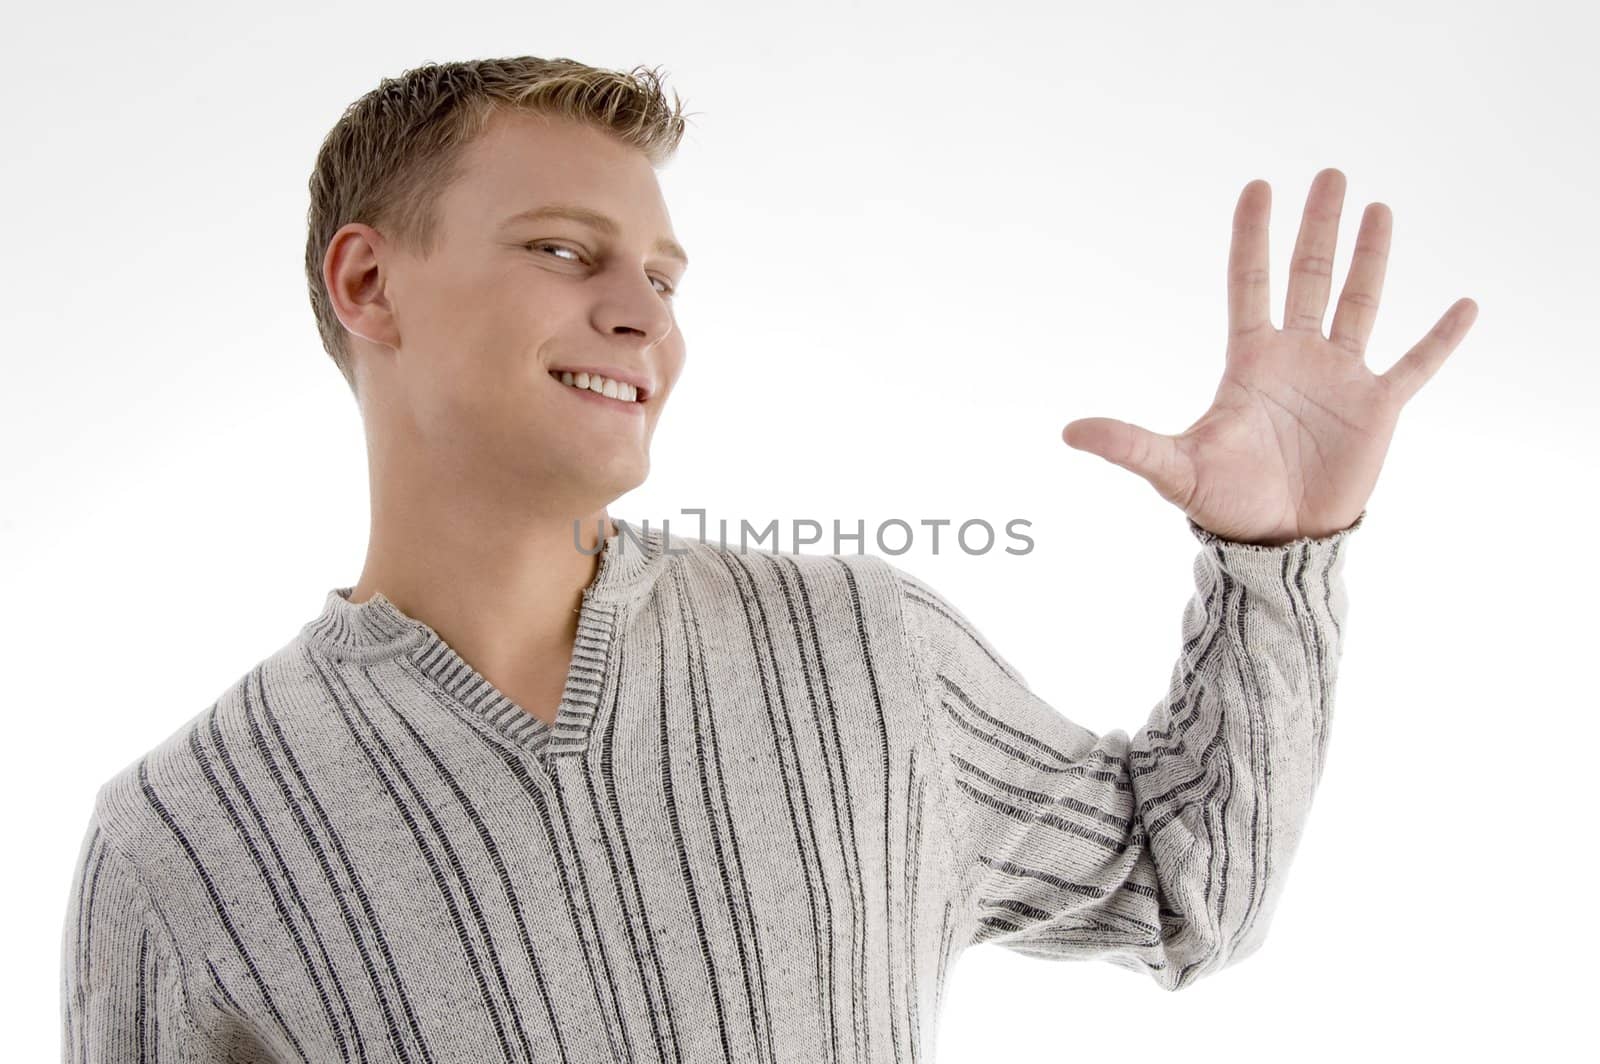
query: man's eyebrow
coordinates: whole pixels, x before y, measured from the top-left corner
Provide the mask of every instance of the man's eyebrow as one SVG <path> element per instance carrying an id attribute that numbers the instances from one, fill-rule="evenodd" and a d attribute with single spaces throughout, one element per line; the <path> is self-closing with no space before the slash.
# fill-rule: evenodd
<path id="1" fill-rule="evenodd" d="M 586 225 L 608 236 L 615 237 L 620 233 L 620 226 L 614 219 L 598 211 L 577 204 L 553 203 L 520 212 L 506 219 L 502 224 L 503 228 L 519 222 L 534 221 L 549 218 L 560 218 Z M 687 253 L 678 243 L 662 237 L 654 246 L 657 252 L 677 260 L 686 268 L 690 265 Z"/>

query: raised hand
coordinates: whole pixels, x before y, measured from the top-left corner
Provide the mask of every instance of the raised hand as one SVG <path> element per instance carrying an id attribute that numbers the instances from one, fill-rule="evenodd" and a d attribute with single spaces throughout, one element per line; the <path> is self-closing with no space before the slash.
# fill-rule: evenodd
<path id="1" fill-rule="evenodd" d="M 1272 327 L 1269 315 L 1269 246 L 1270 186 L 1260 179 L 1246 184 L 1235 209 L 1228 272 L 1229 329 L 1224 372 L 1210 408 L 1179 435 L 1158 434 L 1115 418 L 1076 419 L 1063 429 L 1064 442 L 1135 472 L 1202 527 L 1224 538 L 1274 546 L 1301 537 L 1326 535 L 1350 526 L 1366 507 L 1402 408 L 1453 352 L 1477 317 L 1477 304 L 1467 297 L 1456 301 L 1428 333 L 1385 373 L 1374 375 L 1363 360 L 1377 310 L 1389 250 L 1392 216 L 1387 205 L 1372 202 L 1364 212 L 1349 270 L 1328 337 L 1322 334 L 1346 181 L 1340 170 L 1329 168 L 1313 178 L 1292 259 L 1282 329 Z"/>

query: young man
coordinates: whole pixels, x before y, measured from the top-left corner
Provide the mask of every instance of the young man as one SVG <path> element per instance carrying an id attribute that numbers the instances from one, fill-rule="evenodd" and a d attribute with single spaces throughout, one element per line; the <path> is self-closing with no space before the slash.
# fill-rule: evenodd
<path id="1" fill-rule="evenodd" d="M 1095 735 L 1045 704 L 946 598 L 878 556 L 740 551 L 614 520 L 606 505 L 647 477 L 650 440 L 685 360 L 672 304 L 687 267 L 653 173 L 683 130 L 653 81 L 558 60 L 516 59 L 421 68 L 384 83 L 347 112 L 324 145 L 313 177 L 307 274 L 324 342 L 357 397 L 369 442 L 373 524 L 365 567 L 282 647 L 96 793 L 63 928 L 63 1059 L 219 1061 L 913 1061 L 929 1058 L 949 967 L 964 948 L 987 941 L 1041 957 L 1106 960 L 1176 991 L 1255 952 L 1266 934 L 1325 762 L 1344 612 L 1343 543 L 1360 522 L 1401 406 L 1459 342 L 1476 311 L 1466 300 L 1387 375 L 1362 365 L 1388 250 L 1388 210 L 1369 207 L 1330 337 L 1321 334 L 1344 177 L 1319 173 L 1299 233 L 1282 330 L 1268 322 L 1266 184 L 1247 184 L 1235 215 L 1227 368 L 1211 409 L 1178 437 L 1095 417 L 1066 426 L 1065 442 L 1138 472 L 1184 512 L 1201 545 L 1169 690 L 1139 731 Z"/>

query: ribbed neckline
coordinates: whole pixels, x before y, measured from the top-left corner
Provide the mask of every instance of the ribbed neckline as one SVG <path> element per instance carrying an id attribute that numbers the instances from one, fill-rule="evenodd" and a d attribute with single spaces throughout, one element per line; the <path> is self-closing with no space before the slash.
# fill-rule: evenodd
<path id="1" fill-rule="evenodd" d="M 660 529 L 639 529 L 613 516 L 617 533 L 604 541 L 596 577 L 582 593 L 578 630 L 554 727 L 547 725 L 494 687 L 423 621 L 405 614 L 379 591 L 359 604 L 348 599 L 355 585 L 328 590 L 321 613 L 301 628 L 302 639 L 337 661 L 371 662 L 403 657 L 442 688 L 447 695 L 518 746 L 542 758 L 584 750 L 603 693 L 613 638 L 632 603 L 643 597 L 673 555 L 667 552 L 669 535 Z"/>

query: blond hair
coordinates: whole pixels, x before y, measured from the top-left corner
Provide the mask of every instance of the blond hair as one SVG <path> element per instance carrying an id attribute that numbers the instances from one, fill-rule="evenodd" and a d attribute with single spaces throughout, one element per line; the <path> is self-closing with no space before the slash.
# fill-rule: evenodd
<path id="1" fill-rule="evenodd" d="M 313 309 L 322 343 L 354 395 L 357 390 L 346 330 L 337 317 L 322 277 L 323 260 L 334 233 L 350 221 L 369 225 L 420 258 L 432 251 L 438 232 L 438 197 L 461 174 L 460 157 L 498 112 L 528 113 L 571 120 L 606 132 L 643 153 L 656 168 L 670 160 L 685 131 L 685 114 L 675 90 L 669 107 L 657 71 L 639 66 L 628 72 L 593 67 L 570 59 L 525 56 L 423 65 L 386 79 L 347 107 L 321 144 L 309 182 L 308 231 L 304 264 Z"/>

